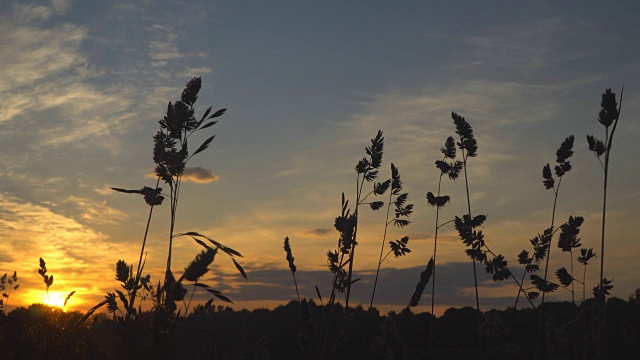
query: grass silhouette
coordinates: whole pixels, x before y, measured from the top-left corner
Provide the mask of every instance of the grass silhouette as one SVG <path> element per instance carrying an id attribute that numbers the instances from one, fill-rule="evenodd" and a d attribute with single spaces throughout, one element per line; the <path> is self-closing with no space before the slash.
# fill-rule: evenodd
<path id="1" fill-rule="evenodd" d="M 409 239 L 408 235 L 394 242 L 389 242 L 390 250 L 383 257 L 387 234 L 388 226 L 392 224 L 397 227 L 403 228 L 409 225 L 409 221 L 403 218 L 408 217 L 413 211 L 413 204 L 405 204 L 408 197 L 408 193 L 401 193 L 402 189 L 402 182 L 400 178 L 400 174 L 398 168 L 391 162 L 392 178 L 382 184 L 391 184 L 391 188 L 388 201 L 384 232 L 382 242 L 371 299 L 369 307 L 372 309 L 379 276 L 381 265 L 392 252 L 396 258 L 401 257 L 411 252 L 407 246 Z M 391 205 L 395 205 L 395 216 L 390 220 L 389 218 Z M 371 207 L 383 206 L 381 202 L 370 203 Z"/>
<path id="2" fill-rule="evenodd" d="M 154 137 L 153 158 L 158 179 L 155 186 L 132 190 L 113 187 L 118 192 L 141 195 L 150 208 L 137 265 L 120 260 L 115 263 L 115 279 L 120 286 L 85 313 L 69 312 L 43 305 L 6 311 L 11 293 L 19 288 L 17 272 L 0 277 L 0 349 L 12 349 L 15 358 L 43 358 L 50 354 L 81 358 L 97 358 L 94 349 L 105 349 L 102 358 L 178 358 L 182 357 L 263 358 L 273 354 L 275 358 L 327 359 L 332 358 L 427 358 L 439 357 L 524 358 L 585 358 L 598 357 L 629 358 L 640 341 L 640 289 L 626 301 L 609 297 L 613 282 L 604 277 L 604 256 L 607 190 L 611 147 L 621 108 L 610 88 L 602 96 L 599 121 L 605 128 L 605 141 L 588 134 L 587 143 L 605 172 L 599 282 L 593 289 L 593 298 L 587 298 L 587 266 L 596 255 L 593 249 L 584 247 L 579 236 L 584 218 L 571 215 L 565 223 L 556 227 L 556 211 L 562 179 L 571 169 L 574 136 L 565 137 L 556 153 L 556 166 L 545 165 L 542 172 L 545 189 L 554 191 L 551 225 L 531 240 L 531 252 L 523 249 L 517 261 L 525 268 L 520 282 L 512 273 L 504 256 L 491 250 L 481 229 L 487 219 L 486 214 L 472 215 L 469 178 L 467 170 L 469 159 L 477 156 L 478 146 L 471 125 L 460 115 L 451 112 L 458 140 L 448 136 L 441 151 L 444 157 L 434 163 L 440 172 L 437 193 L 427 192 L 427 204 L 436 208 L 433 255 L 422 272 L 406 307 L 382 317 L 374 306 L 382 265 L 389 255 L 400 257 L 410 253 L 408 236 L 388 242 L 389 225 L 404 229 L 414 209 L 405 192 L 398 168 L 391 162 L 391 178 L 378 183 L 385 141 L 381 130 L 373 137 L 364 157 L 356 163 L 355 205 L 352 210 L 343 192 L 340 212 L 333 225 L 339 233 L 337 249 L 327 252 L 327 262 L 333 278 L 331 294 L 325 305 L 319 287 L 315 287 L 321 306 L 301 296 L 289 236 L 284 239 L 286 258 L 296 289 L 297 301 L 272 311 L 236 312 L 213 306 L 214 298 L 232 304 L 232 299 L 203 281 L 217 256 L 227 256 L 245 280 L 248 276 L 238 260 L 243 254 L 206 235 L 192 231 L 177 233 L 176 220 L 183 174 L 189 160 L 209 147 L 216 135 L 208 137 L 191 153 L 187 143 L 194 133 L 213 126 L 227 109 L 212 112 L 211 106 L 197 120 L 194 107 L 201 85 L 201 78 L 193 78 L 187 84 L 179 101 L 170 103 Z M 476 308 L 449 309 L 439 318 L 434 316 L 435 306 L 437 257 L 439 228 L 452 222 L 473 264 Z M 384 232 L 369 307 L 353 306 L 352 285 L 361 279 L 355 277 L 355 255 L 361 206 L 366 206 L 375 211 L 384 208 L 384 201 L 373 199 L 388 192 L 388 198 Z M 143 276 L 148 233 L 155 207 L 163 204 L 165 199 L 169 201 L 170 223 L 166 266 L 163 280 L 154 285 L 149 274 Z M 506 310 L 481 312 L 477 270 L 478 263 L 498 282 L 512 277 L 518 288 L 514 306 Z M 440 211 L 452 198 L 441 193 L 443 176 L 455 181 L 464 171 L 467 213 L 442 223 Z M 178 238 L 190 238 L 202 247 L 180 276 L 174 275 L 173 247 Z M 555 270 L 556 283 L 549 275 L 551 244 L 559 231 L 557 247 L 569 254 L 569 264 Z M 413 314 L 430 282 L 431 286 L 431 314 Z M 572 302 L 558 303 L 545 302 L 546 294 L 562 289 L 572 293 Z M 38 272 L 48 293 L 55 280 L 41 257 Z M 194 304 L 195 291 L 206 291 L 211 297 L 205 304 Z M 260 325 L 261 321 L 287 328 L 287 333 L 275 341 L 276 328 Z M 576 304 L 575 281 L 582 285 L 582 303 Z M 576 278 L 573 255 L 583 267 L 581 280 Z M 516 309 L 521 295 L 527 300 L 532 309 Z M 141 305 L 146 299 L 152 302 L 151 311 L 143 311 Z M 218 322 L 225 323 L 214 336 L 209 336 Z M 93 315 L 105 305 L 108 315 Z M 524 287 L 524 279 L 528 273 L 532 286 Z M 63 308 L 76 292 L 72 290 L 65 299 Z M 461 151 L 461 160 L 456 160 L 457 149 Z M 544 276 L 538 275 L 543 261 Z M 478 347 L 469 341 L 477 338 Z M 535 341 L 531 335 L 537 329 Z"/>

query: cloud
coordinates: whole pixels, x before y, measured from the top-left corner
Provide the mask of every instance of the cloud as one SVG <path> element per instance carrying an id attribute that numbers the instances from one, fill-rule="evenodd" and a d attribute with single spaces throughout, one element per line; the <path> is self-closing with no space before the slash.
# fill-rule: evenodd
<path id="1" fill-rule="evenodd" d="M 46 27 L 30 23 L 20 24 L 11 18 L 3 15 L 0 22 L 0 43 L 5 44 L 4 49 L 0 55 L 0 92 L 6 94 L 0 113 L 0 122 L 11 121 L 14 127 L 12 139 L 19 135 L 33 150 L 71 144 L 79 147 L 86 145 L 81 140 L 88 138 L 101 138 L 95 143 L 116 151 L 120 149 L 114 136 L 132 124 L 124 121 L 135 117 L 131 112 L 132 102 L 138 97 L 131 86 L 122 83 L 115 85 L 102 84 L 99 88 L 93 81 L 105 72 L 89 62 L 82 46 L 88 38 L 88 28 L 70 23 L 56 24 Z M 55 11 L 65 11 L 69 2 L 55 1 Z"/>
<path id="2" fill-rule="evenodd" d="M 182 180 L 187 181 L 191 181 L 197 183 L 207 183 L 218 180 L 219 176 L 212 171 L 202 167 L 192 167 L 188 168 L 185 168 L 182 178 Z"/>
<path id="3" fill-rule="evenodd" d="M 64 202 L 71 204 L 75 210 L 74 213 L 79 213 L 82 219 L 86 221 L 86 223 L 98 225 L 99 224 L 116 224 L 124 220 L 128 217 L 126 213 L 117 209 L 108 206 L 106 201 L 96 201 L 86 198 L 74 196 L 69 196 Z"/>
<path id="4" fill-rule="evenodd" d="M 278 269 L 267 266 L 258 268 L 246 266 L 249 281 L 241 280 L 237 275 L 226 276 L 214 271 L 205 281 L 235 301 L 259 301 L 284 303 L 297 297 L 289 269 Z M 475 292 L 471 264 L 466 262 L 453 262 L 438 265 L 438 274 L 436 286 L 436 303 L 441 310 L 448 307 L 475 306 Z M 414 290 L 424 266 L 401 268 L 383 268 L 380 274 L 374 303 L 386 309 L 400 310 L 406 306 Z M 479 288 L 481 307 L 486 310 L 493 308 L 502 308 L 512 305 L 519 290 L 512 281 L 494 282 L 481 266 L 478 272 Z M 306 271 L 299 268 L 296 277 L 301 297 L 317 300 L 315 286 L 319 288 L 324 300 L 330 296 L 332 276 L 328 270 L 320 271 Z M 353 286 L 351 304 L 358 305 L 368 306 L 375 277 L 375 269 L 355 271 L 354 276 L 361 279 Z M 431 281 L 422 295 L 420 311 L 427 311 L 426 303 L 430 303 Z M 520 305 L 525 306 L 525 300 Z"/>
<path id="5" fill-rule="evenodd" d="M 332 235 L 334 232 L 334 230 L 329 228 L 318 228 L 314 229 L 311 229 L 302 231 L 297 233 L 297 235 L 308 237 L 316 238 L 320 238 L 325 237 L 328 235 Z"/>
<path id="6" fill-rule="evenodd" d="M 176 43 L 178 37 L 172 27 L 155 23 L 152 27 L 154 31 L 156 39 L 149 42 L 148 49 L 148 56 L 151 58 L 151 67 L 163 67 L 168 65 L 170 60 L 180 59 L 185 56 L 178 50 Z"/>

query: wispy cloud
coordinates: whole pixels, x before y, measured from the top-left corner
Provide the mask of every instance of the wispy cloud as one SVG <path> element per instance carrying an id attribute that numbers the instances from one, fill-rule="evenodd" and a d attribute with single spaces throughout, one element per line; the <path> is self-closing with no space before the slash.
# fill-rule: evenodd
<path id="1" fill-rule="evenodd" d="M 116 224 L 127 218 L 127 214 L 120 210 L 111 207 L 107 205 L 106 201 L 96 201 L 86 198 L 71 196 L 64 201 L 72 206 L 75 213 L 80 214 L 80 217 L 88 224 Z"/>

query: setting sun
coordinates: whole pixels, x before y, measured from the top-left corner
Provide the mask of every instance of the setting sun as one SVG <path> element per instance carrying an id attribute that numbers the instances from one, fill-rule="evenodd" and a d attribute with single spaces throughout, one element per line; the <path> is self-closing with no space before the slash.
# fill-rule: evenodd
<path id="1" fill-rule="evenodd" d="M 65 300 L 68 294 L 64 294 L 60 292 L 50 292 L 47 297 L 47 294 L 44 294 L 42 302 L 47 305 L 60 308 L 64 308 L 65 302 Z"/>

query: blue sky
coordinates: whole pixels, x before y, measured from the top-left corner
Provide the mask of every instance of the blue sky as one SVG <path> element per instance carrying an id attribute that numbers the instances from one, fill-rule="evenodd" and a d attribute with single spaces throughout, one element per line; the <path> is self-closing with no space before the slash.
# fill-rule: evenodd
<path id="1" fill-rule="evenodd" d="M 331 281 L 324 254 L 336 244 L 332 220 L 339 214 L 340 194 L 353 198 L 354 166 L 379 128 L 386 139 L 382 176 L 388 177 L 390 161 L 398 166 L 415 211 L 410 227 L 392 230 L 390 237 L 410 236 L 410 256 L 384 262 L 383 276 L 405 278 L 379 290 L 380 304 L 394 310 L 405 305 L 432 251 L 434 210 L 426 205 L 425 192 L 436 190 L 438 173 L 433 164 L 446 137 L 453 134 L 451 110 L 464 115 L 474 128 L 480 152 L 469 164 L 473 211 L 489 215 L 484 231 L 492 250 L 503 253 L 516 272 L 516 255 L 528 246 L 528 240 L 549 225 L 553 194 L 542 186 L 541 167 L 555 159 L 555 151 L 566 135 L 576 135 L 573 169 L 562 183 L 557 218 L 566 220 L 570 214 L 583 216 L 582 244 L 599 249 L 602 170 L 587 148 L 585 134 L 605 135 L 597 119 L 601 94 L 607 86 L 618 94 L 625 85 L 622 114 L 612 155 L 605 276 L 615 278 L 614 294 L 625 298 L 640 285 L 628 270 L 640 257 L 635 216 L 640 208 L 640 172 L 637 168 L 640 102 L 636 84 L 640 83 L 639 5 L 632 1 L 618 3 L 541 1 L 515 5 L 511 2 L 342 2 L 124 1 L 86 2 L 59 0 L 9 3 L 0 17 L 0 168 L 4 175 L 0 187 L 0 271 L 17 270 L 24 284 L 15 296 L 23 302 L 35 301 L 45 292 L 36 272 L 38 257 L 44 257 L 57 282 L 51 288 L 65 294 L 76 289 L 75 306 L 87 308 L 115 286 L 112 272 L 116 260 L 137 261 L 148 207 L 139 198 L 112 192 L 109 187 L 138 188 L 152 185 L 151 139 L 169 101 L 176 100 L 191 76 L 202 76 L 203 85 L 196 108 L 199 115 L 210 105 L 230 109 L 213 129 L 217 136 L 210 149 L 194 158 L 192 174 L 182 190 L 177 231 L 200 231 L 242 252 L 250 281 L 244 284 L 229 263 L 218 257 L 211 280 L 243 306 L 272 306 L 296 295 L 286 276 L 282 240 L 289 235 L 306 296 L 313 297 L 315 284 L 328 293 Z M 471 304 L 473 281 L 468 262 L 453 228 L 445 228 L 438 259 L 460 277 L 451 277 L 438 302 L 444 306 Z M 384 213 L 365 212 L 356 269 L 365 277 L 353 294 L 364 302 L 372 289 L 368 277 L 376 262 L 384 225 Z M 154 278 L 161 276 L 166 250 L 168 208 L 152 222 L 147 268 Z M 483 307 L 503 306 L 518 290 L 509 282 L 497 287 L 486 276 L 481 293 Z M 453 200 L 441 215 L 447 219 L 465 212 L 464 182 L 446 182 L 443 189 Z M 187 241 L 176 244 L 176 272 L 201 249 Z M 568 256 L 555 249 L 550 267 L 568 266 Z M 588 270 L 589 288 L 595 285 L 597 265 Z M 552 298 L 569 299 L 565 291 Z"/>

